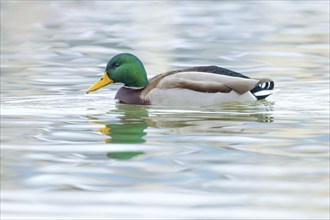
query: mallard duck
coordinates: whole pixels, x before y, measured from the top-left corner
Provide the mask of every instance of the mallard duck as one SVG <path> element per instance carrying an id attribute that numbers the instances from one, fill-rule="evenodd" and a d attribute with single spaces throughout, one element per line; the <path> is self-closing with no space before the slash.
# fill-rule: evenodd
<path id="1" fill-rule="evenodd" d="M 87 93 L 97 90 L 111 83 L 115 83 L 119 82 L 125 84 L 118 91 L 115 97 L 120 103 L 147 105 L 163 105 L 180 106 L 184 105 L 197 106 L 215 105 L 232 102 L 253 101 L 263 99 L 273 93 L 274 83 L 271 79 L 253 79 L 236 72 L 216 66 L 199 66 L 162 73 L 148 80 L 145 68 L 142 62 L 134 55 L 127 53 L 123 53 L 117 55 L 110 59 L 102 76 L 95 84 L 88 88 Z"/>

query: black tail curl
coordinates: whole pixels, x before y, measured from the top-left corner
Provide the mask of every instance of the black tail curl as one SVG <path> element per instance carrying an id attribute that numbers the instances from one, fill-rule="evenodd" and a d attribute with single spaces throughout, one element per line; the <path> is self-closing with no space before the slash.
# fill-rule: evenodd
<path id="1" fill-rule="evenodd" d="M 273 91 L 275 84 L 273 81 L 268 81 L 270 82 L 267 82 L 260 84 L 250 91 L 257 99 L 258 100 L 260 100 L 264 99 L 273 93 Z"/>

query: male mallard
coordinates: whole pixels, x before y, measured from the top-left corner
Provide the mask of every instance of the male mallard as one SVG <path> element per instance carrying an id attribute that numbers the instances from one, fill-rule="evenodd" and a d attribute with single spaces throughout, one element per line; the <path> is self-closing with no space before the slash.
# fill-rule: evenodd
<path id="1" fill-rule="evenodd" d="M 146 72 L 143 63 L 134 55 L 127 53 L 123 53 L 115 56 L 108 62 L 105 72 L 101 78 L 87 90 L 87 93 L 97 90 L 113 82 L 120 82 L 124 84 L 118 91 L 115 97 L 122 103 L 149 105 L 170 105 L 174 106 L 183 105 L 199 106 L 206 105 L 214 105 L 231 102 L 246 101 L 253 101 L 263 99 L 271 94 L 274 87 L 274 82 L 269 79 L 252 79 L 239 73 L 230 70 L 215 66 L 200 66 L 172 71 L 160 74 L 148 80 Z"/>

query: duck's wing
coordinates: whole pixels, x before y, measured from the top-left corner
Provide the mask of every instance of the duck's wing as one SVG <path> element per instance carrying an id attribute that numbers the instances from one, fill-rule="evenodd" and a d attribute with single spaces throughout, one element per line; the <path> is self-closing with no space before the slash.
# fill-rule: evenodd
<path id="1" fill-rule="evenodd" d="M 231 70 L 216 66 L 196 66 L 198 67 L 194 67 L 182 70 L 176 71 L 179 72 L 189 71 L 206 72 L 213 73 L 223 75 L 248 79 L 250 79 L 251 78 L 242 74 Z M 259 83 L 253 88 L 249 91 L 259 100 L 264 99 L 273 93 L 273 90 L 275 85 L 274 81 L 273 81 L 269 79 L 261 79 Z"/>
<path id="2" fill-rule="evenodd" d="M 255 88 L 255 87 L 264 83 L 271 82 L 271 80 L 267 79 L 254 79 L 238 77 L 231 76 L 227 75 L 217 74 L 206 72 L 193 71 L 187 72 L 180 71 L 176 72 L 172 71 L 164 74 L 161 74 L 151 79 L 148 85 L 142 93 L 142 96 L 146 96 L 148 93 L 154 89 L 185 89 L 192 90 L 200 92 L 209 93 L 217 93 L 215 92 L 227 93 L 233 91 L 237 92 L 239 94 L 243 94 Z"/>
<path id="3" fill-rule="evenodd" d="M 234 77 L 249 78 L 249 77 L 237 72 L 224 68 L 217 66 L 213 65 L 211 66 L 197 66 L 189 68 L 178 70 L 172 71 L 169 73 L 174 72 L 172 73 L 183 72 L 204 72 L 217 74 L 221 75 L 225 75 Z"/>
<path id="4" fill-rule="evenodd" d="M 151 81 L 159 79 L 167 76 L 170 75 L 181 72 L 204 72 L 217 74 L 222 75 L 232 76 L 234 77 L 249 78 L 249 77 L 237 72 L 227 69 L 213 65 L 211 66 L 197 66 L 183 69 L 175 70 L 163 73 L 155 76 L 149 79 L 149 81 Z"/>

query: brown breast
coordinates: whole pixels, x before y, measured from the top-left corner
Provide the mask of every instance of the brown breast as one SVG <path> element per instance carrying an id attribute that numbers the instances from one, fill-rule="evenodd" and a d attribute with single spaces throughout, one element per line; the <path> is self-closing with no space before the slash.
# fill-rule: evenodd
<path id="1" fill-rule="evenodd" d="M 145 105 L 151 105 L 150 100 L 146 99 L 142 99 L 140 95 L 141 95 L 141 92 L 145 89 L 143 88 L 136 89 L 134 88 L 130 88 L 123 86 L 118 91 L 115 97 L 115 99 L 117 99 L 122 103 L 132 104 Z"/>

